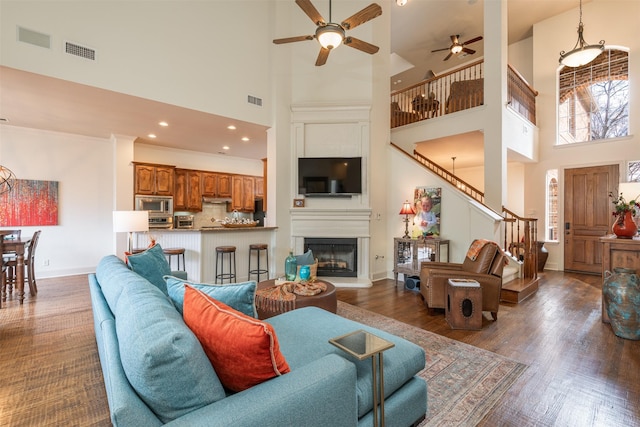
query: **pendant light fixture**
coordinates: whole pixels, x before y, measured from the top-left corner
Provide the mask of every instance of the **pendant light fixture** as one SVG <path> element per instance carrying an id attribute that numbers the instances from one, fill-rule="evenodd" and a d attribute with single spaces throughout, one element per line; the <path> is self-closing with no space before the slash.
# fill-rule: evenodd
<path id="1" fill-rule="evenodd" d="M 582 0 L 580 1 L 579 11 L 580 9 L 578 32 L 578 40 L 572 51 L 567 52 L 563 51 L 560 52 L 559 64 L 571 67 L 577 67 L 588 64 L 595 59 L 598 55 L 604 51 L 604 40 L 600 40 L 599 44 L 593 45 L 588 45 L 585 41 L 583 35 L 584 27 L 582 21 Z"/>
<path id="2" fill-rule="evenodd" d="M 1 165 L 0 166 L 0 194 L 7 193 L 11 191 L 15 183 L 16 177 L 14 173 L 9 169 Z"/>

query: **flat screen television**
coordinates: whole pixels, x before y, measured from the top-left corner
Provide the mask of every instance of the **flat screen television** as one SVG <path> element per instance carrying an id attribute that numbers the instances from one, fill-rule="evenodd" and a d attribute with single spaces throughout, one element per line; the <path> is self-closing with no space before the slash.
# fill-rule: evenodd
<path id="1" fill-rule="evenodd" d="M 312 158 L 306 158 L 298 158 L 298 190 L 299 194 L 307 196 L 347 196 L 362 193 L 362 157 L 324 157 L 320 158 L 316 157 Z"/>

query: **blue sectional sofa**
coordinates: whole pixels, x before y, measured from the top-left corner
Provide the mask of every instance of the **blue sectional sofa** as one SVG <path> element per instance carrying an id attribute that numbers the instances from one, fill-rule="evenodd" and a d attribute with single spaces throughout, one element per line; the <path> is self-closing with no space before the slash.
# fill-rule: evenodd
<path id="1" fill-rule="evenodd" d="M 200 344 L 168 297 L 156 286 L 130 269 L 116 256 L 107 256 L 101 260 L 95 274 L 88 275 L 97 344 L 113 426 L 262 426 L 371 426 L 373 421 L 370 360 L 357 361 L 329 343 L 328 339 L 364 328 L 396 344 L 384 353 L 385 393 L 385 421 L 387 426 L 407 427 L 416 424 L 423 419 L 427 409 L 426 396 L 426 383 L 416 375 L 425 366 L 425 356 L 422 348 L 403 339 L 314 307 L 298 309 L 268 319 L 277 335 L 281 351 L 291 371 L 239 392 L 234 392 L 221 388 L 216 373 Z"/>

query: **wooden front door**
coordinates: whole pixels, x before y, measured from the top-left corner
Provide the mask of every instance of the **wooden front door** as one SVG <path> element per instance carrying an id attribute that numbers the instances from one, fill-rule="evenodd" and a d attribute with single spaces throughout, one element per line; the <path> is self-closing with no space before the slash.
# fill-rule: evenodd
<path id="1" fill-rule="evenodd" d="M 617 164 L 592 167 L 571 169 L 566 169 L 564 173 L 565 188 L 564 193 L 564 238 L 564 270 L 596 274 L 601 274 L 602 264 L 602 250 L 599 237 L 610 234 L 613 221 L 612 214 L 612 204 L 608 193 L 617 191 L 619 179 L 619 169 Z"/>

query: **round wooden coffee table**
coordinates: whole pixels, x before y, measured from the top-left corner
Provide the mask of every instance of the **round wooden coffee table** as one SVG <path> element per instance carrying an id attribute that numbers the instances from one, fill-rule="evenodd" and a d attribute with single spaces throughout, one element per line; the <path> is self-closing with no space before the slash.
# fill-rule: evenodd
<path id="1" fill-rule="evenodd" d="M 335 286 L 325 280 L 320 280 L 327 285 L 326 291 L 320 293 L 312 296 L 304 296 L 296 295 L 295 306 L 296 309 L 309 306 L 315 306 L 336 314 L 337 308 L 337 298 L 335 288 Z M 259 319 L 265 319 L 282 313 L 281 310 L 269 311 L 256 307 Z M 257 283 L 257 289 L 264 289 L 274 286 L 276 281 L 275 278 Z"/>

